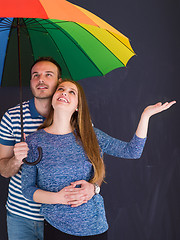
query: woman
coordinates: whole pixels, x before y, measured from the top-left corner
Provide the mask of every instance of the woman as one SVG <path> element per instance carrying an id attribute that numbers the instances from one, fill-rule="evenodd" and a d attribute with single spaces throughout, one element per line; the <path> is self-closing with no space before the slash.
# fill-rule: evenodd
<path id="1" fill-rule="evenodd" d="M 147 133 L 149 118 L 153 115 L 167 109 L 175 103 L 175 101 L 163 104 L 159 103 L 148 107 L 143 111 L 136 133 L 130 142 L 124 142 L 113 138 L 95 128 L 93 128 L 83 89 L 78 83 L 67 80 L 60 83 L 52 99 L 52 109 L 49 116 L 39 130 L 28 137 L 27 142 L 29 147 L 28 158 L 27 160 L 32 162 L 37 159 L 37 147 L 41 145 L 43 154 L 41 162 L 35 166 L 23 165 L 22 176 L 22 190 L 25 197 L 38 203 L 42 203 L 41 212 L 45 219 L 45 240 L 52 239 L 66 239 L 70 240 L 75 239 L 87 239 L 91 240 L 96 239 L 103 240 L 107 239 L 107 234 L 108 226 L 105 214 L 103 199 L 100 194 L 96 194 L 87 202 L 77 207 L 71 207 L 65 197 L 66 187 L 71 183 L 83 179 L 95 183 L 104 179 L 105 175 L 105 169 L 102 157 L 102 153 L 124 158 L 140 158 L 145 142 Z"/>

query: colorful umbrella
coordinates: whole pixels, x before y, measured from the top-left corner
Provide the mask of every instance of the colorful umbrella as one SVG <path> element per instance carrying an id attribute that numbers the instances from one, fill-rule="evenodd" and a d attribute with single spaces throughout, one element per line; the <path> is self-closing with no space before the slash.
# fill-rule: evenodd
<path id="1" fill-rule="evenodd" d="M 17 86 L 16 78 L 18 80 L 19 73 L 18 62 L 18 55 L 20 51 L 23 85 L 29 85 L 29 79 L 27 76 L 30 67 L 34 60 L 41 56 L 52 56 L 62 67 L 63 77 L 69 78 L 76 80 L 94 76 L 100 76 L 105 74 L 116 68 L 125 66 L 130 58 L 135 54 L 130 45 L 129 39 L 105 22 L 93 14 L 84 9 L 79 7 L 64 0 L 31 0 L 27 1 L 21 0 L 0 0 L 0 81 L 2 86 Z"/>
<path id="2" fill-rule="evenodd" d="M 89 77 L 104 75 L 114 69 L 125 66 L 130 58 L 135 54 L 130 45 L 129 39 L 101 19 L 88 11 L 65 0 L 30 0 L 26 1 L 22 0 L 0 0 L 0 86 L 20 86 L 21 124 L 21 139 L 23 142 L 23 129 L 22 96 L 22 85 L 29 85 L 29 70 L 34 60 L 41 56 L 51 56 L 59 63 L 62 69 L 62 77 L 77 80 Z"/>

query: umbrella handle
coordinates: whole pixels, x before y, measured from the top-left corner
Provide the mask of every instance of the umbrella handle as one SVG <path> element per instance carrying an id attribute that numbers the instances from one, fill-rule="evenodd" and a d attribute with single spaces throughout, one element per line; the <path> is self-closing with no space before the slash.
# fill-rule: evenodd
<path id="1" fill-rule="evenodd" d="M 42 148 L 40 147 L 36 148 L 38 149 L 39 155 L 38 159 L 36 161 L 32 162 L 28 162 L 25 157 L 23 160 L 23 162 L 28 165 L 31 165 L 32 166 L 37 164 L 41 161 L 42 157 Z"/>

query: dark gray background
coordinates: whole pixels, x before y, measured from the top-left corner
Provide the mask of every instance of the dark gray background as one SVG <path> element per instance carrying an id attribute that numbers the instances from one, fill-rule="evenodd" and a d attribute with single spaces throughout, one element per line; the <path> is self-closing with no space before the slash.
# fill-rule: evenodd
<path id="1" fill-rule="evenodd" d="M 84 88 L 86 93 L 94 125 L 111 135 L 126 141 L 130 140 L 136 129 L 141 113 L 146 106 L 161 101 L 177 100 L 177 104 L 167 111 L 152 117 L 149 128 L 148 138 L 141 160 L 126 160 L 105 156 L 105 160 L 107 175 L 106 179 L 107 183 L 102 185 L 102 195 L 104 196 L 107 216 L 110 227 L 109 232 L 109 240 L 180 240 L 180 154 L 179 125 L 180 121 L 179 106 L 180 99 L 179 92 L 179 48 L 180 33 L 179 22 L 180 2 L 176 0 L 153 0 L 149 1 L 139 0 L 135 1 L 129 0 L 124 1 L 116 0 L 76 0 L 70 1 L 83 7 L 96 14 L 131 39 L 131 44 L 137 55 L 130 60 L 126 68 L 117 69 L 103 77 L 85 79 L 80 81 Z M 0 240 L 6 240 L 5 213 L 5 203 L 7 195 L 8 180 L 0 177 Z M 0 115 L 2 115 L 8 107 L 13 106 L 19 102 L 17 88 L 0 88 Z M 26 87 L 24 93 L 24 100 L 29 99 L 32 95 Z"/>

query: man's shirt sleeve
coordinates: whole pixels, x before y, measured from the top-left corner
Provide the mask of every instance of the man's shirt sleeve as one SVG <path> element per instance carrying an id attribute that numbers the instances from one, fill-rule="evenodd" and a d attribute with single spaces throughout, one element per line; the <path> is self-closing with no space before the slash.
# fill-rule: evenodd
<path id="1" fill-rule="evenodd" d="M 15 139 L 13 133 L 13 126 L 12 122 L 11 117 L 8 111 L 7 111 L 2 118 L 0 125 L 0 144 L 8 146 L 14 146 L 15 144 Z"/>

